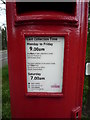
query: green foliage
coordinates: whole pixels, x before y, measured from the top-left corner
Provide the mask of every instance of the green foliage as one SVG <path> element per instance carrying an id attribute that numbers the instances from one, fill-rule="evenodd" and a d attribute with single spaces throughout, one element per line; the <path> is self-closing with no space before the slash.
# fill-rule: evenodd
<path id="1" fill-rule="evenodd" d="M 87 115 L 87 109 L 86 111 L 87 105 L 87 100 L 88 94 L 88 90 L 90 86 L 88 86 L 88 77 L 85 76 L 84 86 L 83 91 L 83 109 L 82 107 L 83 111 L 83 116 L 85 117 L 82 118 L 87 118 L 86 113 Z M 89 54 L 90 50 L 90 22 L 88 22 L 88 33 L 87 42 L 86 55 L 86 62 L 90 61 L 90 52 Z M 85 115 L 86 116 L 84 116 L 84 115 Z"/>
<path id="2" fill-rule="evenodd" d="M 83 109 L 85 109 L 87 102 L 88 89 L 88 77 L 85 77 L 84 85 L 83 92 Z"/>
<path id="3" fill-rule="evenodd" d="M 5 119 L 10 119 L 11 114 L 10 111 L 10 97 L 9 88 L 9 84 L 8 71 L 8 66 L 5 66 L 2 70 L 2 118 Z"/>

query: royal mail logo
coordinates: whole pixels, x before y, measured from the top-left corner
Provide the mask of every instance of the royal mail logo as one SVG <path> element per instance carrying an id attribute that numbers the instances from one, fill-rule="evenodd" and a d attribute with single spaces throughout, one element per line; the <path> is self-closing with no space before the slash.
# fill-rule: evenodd
<path id="1" fill-rule="evenodd" d="M 60 88 L 60 85 L 55 85 L 57 84 L 53 85 L 52 84 L 51 88 Z"/>

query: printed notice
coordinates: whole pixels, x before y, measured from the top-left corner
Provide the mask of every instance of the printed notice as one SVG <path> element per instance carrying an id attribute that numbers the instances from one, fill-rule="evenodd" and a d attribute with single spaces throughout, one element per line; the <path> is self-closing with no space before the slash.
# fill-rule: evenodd
<path id="1" fill-rule="evenodd" d="M 64 52 L 64 37 L 27 37 L 25 38 L 26 46 L 26 63 L 27 81 L 27 92 L 45 92 L 60 93 L 62 92 L 63 80 L 63 70 Z"/>

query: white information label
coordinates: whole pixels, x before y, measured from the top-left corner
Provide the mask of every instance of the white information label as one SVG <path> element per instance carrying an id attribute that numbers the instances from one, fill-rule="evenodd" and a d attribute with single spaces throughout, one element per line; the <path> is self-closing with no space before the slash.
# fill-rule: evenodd
<path id="1" fill-rule="evenodd" d="M 26 61 L 27 79 L 27 92 L 49 92 L 56 93 L 56 92 L 60 93 L 62 92 L 63 78 L 63 69 L 64 51 L 64 37 L 26 37 Z"/>

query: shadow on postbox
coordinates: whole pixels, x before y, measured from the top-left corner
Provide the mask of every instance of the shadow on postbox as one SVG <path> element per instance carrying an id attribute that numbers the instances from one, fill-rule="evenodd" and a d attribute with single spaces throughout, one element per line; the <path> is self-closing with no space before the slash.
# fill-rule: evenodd
<path id="1" fill-rule="evenodd" d="M 32 118 L 72 118 L 77 119 L 81 118 L 82 103 L 83 89 L 84 80 L 85 58 L 86 49 L 87 33 L 88 7 L 88 3 L 86 2 L 28 2 L 6 2 L 7 20 L 7 25 L 8 47 L 8 55 L 9 77 L 10 92 L 11 104 L 11 110 L 12 118 L 25 118 L 23 119 Z"/>

